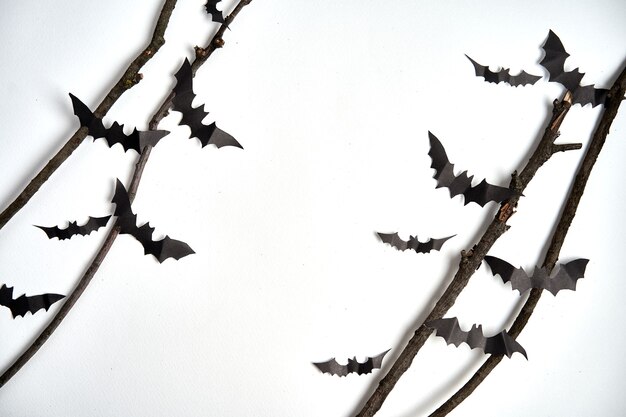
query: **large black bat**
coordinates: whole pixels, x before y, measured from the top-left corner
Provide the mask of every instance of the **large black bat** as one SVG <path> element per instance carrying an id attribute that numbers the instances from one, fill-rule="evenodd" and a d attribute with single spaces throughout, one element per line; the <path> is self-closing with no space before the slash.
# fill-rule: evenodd
<path id="1" fill-rule="evenodd" d="M 207 14 L 210 14 L 213 22 L 224 23 L 224 18 L 221 11 L 217 10 L 217 3 L 221 3 L 221 0 L 207 0 L 205 7 Z"/>
<path id="2" fill-rule="evenodd" d="M 193 90 L 193 78 L 191 65 L 186 58 L 181 67 L 175 75 L 177 83 L 173 89 L 174 97 L 172 100 L 174 110 L 182 113 L 182 118 L 179 124 L 188 126 L 191 130 L 190 138 L 197 137 L 200 141 L 203 147 L 212 144 L 219 148 L 226 146 L 234 146 L 243 149 L 242 145 L 230 135 L 217 127 L 214 121 L 209 125 L 205 125 L 201 122 L 208 114 L 204 109 L 204 105 L 197 107 L 193 107 L 192 103 L 195 97 Z"/>
<path id="3" fill-rule="evenodd" d="M 157 241 L 152 240 L 152 236 L 154 229 L 147 223 L 139 227 L 137 225 L 137 215 L 132 212 L 130 200 L 127 191 L 118 178 L 112 202 L 116 204 L 114 215 L 118 216 L 116 224 L 120 229 L 120 234 L 130 234 L 143 245 L 145 254 L 152 254 L 160 263 L 169 258 L 173 258 L 177 260 L 185 256 L 196 253 L 184 242 L 172 239 L 168 235 Z"/>
<path id="4" fill-rule="evenodd" d="M 571 71 L 564 71 L 564 65 L 565 61 L 570 55 L 566 52 L 562 43 L 558 36 L 551 30 L 550 30 L 543 48 L 545 52 L 545 56 L 540 63 L 549 73 L 549 81 L 558 82 L 571 92 L 573 97 L 572 101 L 583 106 L 589 103 L 594 107 L 605 102 L 608 91 L 607 89 L 596 89 L 593 84 L 583 86 L 579 85 L 585 73 L 580 73 L 578 68 Z"/>
<path id="5" fill-rule="evenodd" d="M 0 289 L 0 305 L 9 308 L 14 318 L 20 316 L 24 317 L 28 312 L 34 314 L 41 309 L 45 309 L 47 311 L 51 305 L 64 298 L 64 295 L 54 294 L 44 294 L 31 296 L 27 296 L 24 294 L 14 300 L 13 295 L 13 287 L 8 287 L 4 283 Z"/>
<path id="6" fill-rule="evenodd" d="M 445 187 L 449 189 L 451 198 L 462 193 L 464 197 L 464 206 L 473 201 L 481 206 L 491 201 L 500 202 L 507 200 L 512 197 L 520 194 L 505 187 L 495 186 L 488 183 L 484 179 L 476 186 L 472 188 L 471 183 L 473 176 L 467 176 L 467 170 L 456 176 L 454 174 L 454 164 L 450 163 L 444 148 L 440 141 L 429 130 L 430 146 L 430 150 L 428 154 L 432 160 L 431 168 L 435 169 L 435 173 L 434 177 L 437 181 L 437 188 Z"/>
<path id="7" fill-rule="evenodd" d="M 110 128 L 105 128 L 101 119 L 95 116 L 91 110 L 81 101 L 76 97 L 70 93 L 75 115 L 77 116 L 82 126 L 88 128 L 88 134 L 92 136 L 95 140 L 99 138 L 104 138 L 110 148 L 119 142 L 126 152 L 131 149 L 140 154 L 146 145 L 153 147 L 158 143 L 160 139 L 169 134 L 170 132 L 165 130 L 145 131 L 138 131 L 135 127 L 131 135 L 126 135 L 123 130 L 124 126 L 114 121 Z"/>
<path id="8" fill-rule="evenodd" d="M 529 84 L 533 85 L 543 77 L 530 74 L 522 70 L 518 75 L 514 76 L 510 75 L 510 69 L 504 68 L 497 72 L 491 71 L 488 66 L 484 66 L 475 61 L 467 55 L 464 55 L 470 60 L 474 67 L 476 76 L 483 77 L 486 82 L 497 83 L 505 82 L 515 87 L 520 86 L 524 86 Z"/>
<path id="9" fill-rule="evenodd" d="M 487 354 L 503 354 L 510 358 L 514 352 L 518 352 L 528 359 L 525 349 L 517 342 L 504 330 L 493 336 L 489 337 L 485 337 L 482 331 L 482 326 L 474 324 L 469 332 L 463 331 L 459 325 L 458 319 L 455 317 L 430 321 L 424 325 L 436 331 L 436 335 L 442 337 L 449 344 L 453 344 L 457 347 L 462 343 L 468 344 L 471 349 L 480 348 Z"/>
<path id="10" fill-rule="evenodd" d="M 377 234 L 381 240 L 381 241 L 390 245 L 400 251 L 406 251 L 407 249 L 411 249 L 418 253 L 428 253 L 433 250 L 439 251 L 445 242 L 454 236 L 450 236 L 439 239 L 430 239 L 425 242 L 419 242 L 416 236 L 410 236 L 408 242 L 400 238 L 397 232 L 391 234 L 377 233 Z"/>
<path id="11" fill-rule="evenodd" d="M 97 217 L 89 217 L 88 221 L 83 226 L 78 226 L 76 221 L 69 222 L 68 226 L 62 230 L 59 226 L 48 227 L 34 225 L 43 230 L 50 239 L 56 237 L 60 240 L 70 239 L 72 237 L 76 235 L 84 236 L 88 235 L 92 232 L 97 230 L 106 225 L 111 216 Z"/>
<path id="12" fill-rule="evenodd" d="M 352 359 L 348 359 L 348 363 L 345 365 L 341 365 L 333 358 L 325 362 L 313 363 L 322 373 L 327 373 L 341 377 L 346 376 L 350 373 L 356 373 L 359 375 L 371 373 L 373 369 L 380 369 L 382 365 L 383 357 L 390 351 L 388 350 L 374 357 L 367 358 L 364 362 L 358 362 L 355 357 Z"/>
<path id="13" fill-rule="evenodd" d="M 521 268 L 517 268 L 505 261 L 499 258 L 491 256 L 485 256 L 485 260 L 490 267 L 494 276 L 499 274 L 504 283 L 511 282 L 512 290 L 518 290 L 520 295 L 531 288 L 544 289 L 550 292 L 555 296 L 561 290 L 565 289 L 574 291 L 576 288 L 577 280 L 584 277 L 588 259 L 576 259 L 565 264 L 559 264 L 557 271 L 551 279 L 545 267 L 536 267 L 531 277 Z"/>

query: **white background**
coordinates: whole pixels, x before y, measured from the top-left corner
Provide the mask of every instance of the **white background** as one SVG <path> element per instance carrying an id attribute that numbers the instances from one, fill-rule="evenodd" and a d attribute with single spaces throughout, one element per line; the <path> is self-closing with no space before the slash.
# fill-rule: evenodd
<path id="1" fill-rule="evenodd" d="M 563 95 L 562 86 L 542 80 L 527 88 L 490 84 L 475 76 L 465 53 L 482 63 L 547 75 L 538 63 L 549 28 L 555 30 L 571 55 L 566 67 L 588 73 L 583 82 L 609 87 L 625 62 L 626 8 L 621 0 L 506 3 L 499 1 L 252 1 L 225 35 L 226 44 L 197 74 L 194 89 L 216 123 L 239 140 L 246 149 L 201 147 L 173 113 L 160 126 L 173 132 L 151 154 L 134 207 L 141 222 L 150 221 L 159 237 L 166 234 L 189 243 L 197 255 L 158 264 L 131 236 L 120 236 L 94 280 L 62 325 L 40 352 L 0 392 L 0 416 L 350 416 L 383 373 L 342 378 L 320 374 L 310 362 L 371 356 L 390 348 L 385 371 L 453 275 L 461 251 L 474 243 L 497 208 L 494 203 L 482 208 L 435 188 L 428 152 L 428 129 L 440 138 L 457 169 L 505 185 L 512 170 L 521 168 L 548 120 L 552 100 Z M 517 354 L 505 361 L 453 415 L 522 416 L 611 416 L 624 414 L 626 281 L 623 161 L 626 151 L 626 109 L 620 109 L 560 256 L 564 262 L 580 256 L 592 259 L 576 291 L 544 295 L 520 341 L 529 354 L 529 361 Z M 56 0 L 52 2 L 24 0 L 0 4 L 0 144 L 0 203 L 5 207 L 78 126 L 67 93 L 73 92 L 93 109 L 130 61 L 146 44 L 162 2 Z M 115 177 L 128 184 L 136 155 L 88 138 L 18 215 L 0 231 L 0 282 L 15 287 L 15 294 L 70 293 L 107 232 L 58 242 L 31 225 L 53 225 L 110 213 Z M 489 252 L 527 270 L 541 261 L 557 214 L 583 153 L 579 151 L 554 155 L 528 187 L 507 232 Z M 142 70 L 144 80 L 120 99 L 105 119 L 144 129 L 151 114 L 174 84 L 173 72 L 218 28 L 203 13 L 202 0 L 179 0 L 161 52 Z M 426 416 L 465 381 L 486 357 L 478 350 L 451 346 L 432 336 L 382 408 L 380 416 Z M 463 329 L 480 322 L 488 336 L 506 327 L 524 299 L 482 267 L 447 316 L 458 316 Z M 59 306 L 14 320 L 7 308 L 0 309 L 0 369 L 6 369 L 56 312 Z M 424 255 L 398 251 L 378 241 L 374 231 L 419 235 L 420 240 L 457 234 L 441 251 Z M 562 127 L 560 142 L 587 142 L 602 109 L 574 106 Z"/>

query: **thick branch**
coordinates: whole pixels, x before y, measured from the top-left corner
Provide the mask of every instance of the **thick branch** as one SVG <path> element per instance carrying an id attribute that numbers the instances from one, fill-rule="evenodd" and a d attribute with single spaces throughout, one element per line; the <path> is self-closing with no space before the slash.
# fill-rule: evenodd
<path id="1" fill-rule="evenodd" d="M 609 92 L 604 112 L 594 133 L 588 149 L 584 157 L 566 201 L 546 255 L 543 265 L 549 272 L 553 269 L 559 257 L 559 254 L 570 226 L 574 218 L 581 198 L 594 165 L 603 147 L 611 125 L 616 116 L 626 89 L 626 66 L 612 87 Z M 470 395 L 500 362 L 504 356 L 500 355 L 493 355 L 479 368 L 470 380 L 431 415 L 438 417 L 445 416 Z M 533 289 L 513 324 L 509 333 L 513 338 L 517 338 L 529 320 L 542 293 L 541 289 Z"/>
<path id="2" fill-rule="evenodd" d="M 6 384 L 37 352 L 49 338 L 67 315 L 85 290 L 105 258 L 119 233 L 119 229 L 117 226 L 112 228 L 99 250 L 72 293 L 67 296 L 64 303 L 58 311 L 57 314 L 43 331 L 28 348 L 0 377 L 0 388 Z M 136 165 L 128 191 L 131 202 L 136 194 L 143 172 L 145 166 L 151 153 L 151 146 L 146 146 L 142 151 L 141 155 Z M 162 117 L 157 110 L 153 116 L 149 123 L 150 128 L 155 129 Z M 225 20 L 218 32 L 223 34 L 226 27 L 234 18 L 231 13 Z M 238 13 L 243 7 L 251 2 L 251 0 L 241 0 L 235 9 Z"/>
<path id="3" fill-rule="evenodd" d="M 503 213 L 509 212 L 509 208 L 517 205 L 518 197 L 514 197 L 502 204 L 501 208 L 476 245 L 470 250 L 463 253 L 459 265 L 457 273 L 424 322 L 441 319 L 451 307 L 474 273 L 480 265 L 488 251 L 499 237 L 503 235 L 508 228 L 506 221 L 509 217 Z M 414 334 L 389 371 L 380 382 L 357 416 L 362 417 L 371 417 L 379 410 L 386 398 L 402 375 L 410 366 L 415 356 L 433 331 L 422 324 L 415 330 Z M 567 93 L 562 101 L 554 100 L 552 116 L 537 147 L 524 168 L 519 175 L 513 175 L 510 188 L 521 194 L 538 170 L 553 154 L 554 142 L 558 136 L 558 130 L 571 105 L 571 95 Z"/>
<path id="4" fill-rule="evenodd" d="M 178 0 L 166 0 L 159 15 L 151 41 L 147 46 L 130 64 L 124 73 L 98 106 L 94 112 L 97 117 L 102 118 L 123 93 L 131 88 L 139 82 L 141 78 L 139 71 L 156 53 L 165 42 L 163 35 L 168 25 L 173 10 Z M 9 206 L 0 214 L 0 229 L 23 207 L 56 170 L 77 148 L 87 135 L 88 128 L 81 127 L 72 135 L 66 143 L 57 153 L 31 181 Z"/>

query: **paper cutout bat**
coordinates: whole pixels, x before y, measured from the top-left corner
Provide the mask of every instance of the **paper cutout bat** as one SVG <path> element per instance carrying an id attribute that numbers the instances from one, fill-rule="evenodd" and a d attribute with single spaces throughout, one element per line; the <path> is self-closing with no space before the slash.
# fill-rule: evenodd
<path id="1" fill-rule="evenodd" d="M 530 74 L 522 70 L 518 75 L 514 76 L 510 75 L 510 69 L 504 68 L 497 72 L 491 71 L 488 66 L 484 66 L 475 61 L 467 55 L 464 55 L 470 60 L 474 67 L 476 76 L 483 77 L 486 82 L 497 83 L 505 82 L 515 87 L 520 86 L 524 86 L 529 84 L 533 85 L 543 77 Z"/>
<path id="2" fill-rule="evenodd" d="M 348 363 L 345 365 L 341 365 L 333 358 L 326 362 L 312 363 L 323 373 L 327 373 L 341 377 L 348 375 L 350 373 L 356 373 L 359 375 L 371 373 L 373 369 L 380 369 L 382 365 L 383 357 L 390 351 L 388 350 L 374 357 L 367 358 L 364 362 L 361 363 L 357 361 L 355 356 L 353 359 L 348 359 Z"/>
<path id="3" fill-rule="evenodd" d="M 464 206 L 473 201 L 481 206 L 491 201 L 501 202 L 519 194 L 505 187 L 495 186 L 488 183 L 483 179 L 477 186 L 473 187 L 471 185 L 472 176 L 467 177 L 467 170 L 456 176 L 454 174 L 454 164 L 450 163 L 444 148 L 440 141 L 429 130 L 430 146 L 430 150 L 428 154 L 432 160 L 431 168 L 436 170 L 434 177 L 437 181 L 437 188 L 445 187 L 449 189 L 451 198 L 461 194 L 464 196 Z"/>
<path id="4" fill-rule="evenodd" d="M 110 148 L 119 142 L 126 152 L 131 149 L 140 154 L 143 148 L 148 145 L 154 147 L 162 138 L 171 132 L 165 130 L 145 131 L 138 131 L 135 127 L 131 135 L 126 135 L 123 130 L 124 124 L 121 125 L 115 121 L 110 128 L 105 128 L 101 119 L 96 117 L 86 105 L 76 97 L 70 93 L 75 115 L 77 116 L 82 126 L 88 128 L 88 134 L 92 136 L 95 140 L 99 138 L 104 138 Z"/>
<path id="5" fill-rule="evenodd" d="M 482 326 L 474 324 L 469 332 L 463 331 L 459 325 L 458 319 L 455 317 L 430 321 L 424 325 L 435 330 L 437 336 L 444 338 L 447 344 L 453 344 L 457 347 L 462 343 L 468 344 L 471 349 L 480 348 L 487 354 L 503 354 L 510 358 L 514 352 L 518 352 L 528 359 L 525 349 L 517 342 L 504 330 L 494 336 L 488 337 L 483 336 Z"/>
<path id="6" fill-rule="evenodd" d="M 222 14 L 223 13 L 218 10 L 217 9 L 217 3 L 221 3 L 221 0 L 207 0 L 205 7 L 206 9 L 207 14 L 210 14 L 213 22 L 224 23 L 224 19 Z"/>
<path id="7" fill-rule="evenodd" d="M 76 235 L 85 236 L 97 230 L 106 225 L 111 216 L 97 217 L 89 217 L 88 222 L 81 226 L 78 226 L 76 221 L 70 222 L 66 228 L 62 229 L 57 226 L 49 227 L 40 226 L 34 225 L 43 230 L 50 239 L 56 237 L 60 240 L 70 239 L 72 237 Z"/>
<path id="8" fill-rule="evenodd" d="M 455 236 L 455 235 L 446 237 L 439 239 L 430 239 L 425 242 L 419 242 L 416 236 L 410 236 L 408 242 L 400 238 L 397 232 L 390 234 L 386 234 L 377 232 L 377 234 L 381 240 L 381 241 L 390 245 L 400 251 L 406 251 L 407 249 L 411 249 L 418 253 L 428 253 L 433 250 L 439 251 L 446 241 Z"/>
<path id="9" fill-rule="evenodd" d="M 543 48 L 545 52 L 545 56 L 540 63 L 548 72 L 550 76 L 549 81 L 557 82 L 561 84 L 572 93 L 573 97 L 572 101 L 583 106 L 590 103 L 594 107 L 605 102 L 608 91 L 607 89 L 596 89 L 593 84 L 589 85 L 581 86 L 580 82 L 585 74 L 579 72 L 578 68 L 566 72 L 564 69 L 564 64 L 566 60 L 570 55 L 566 52 L 562 43 L 558 36 L 551 30 L 550 30 Z"/>
<path id="10" fill-rule="evenodd" d="M 204 111 L 204 105 L 194 108 L 192 104 L 195 97 L 193 90 L 193 82 L 191 65 L 186 58 L 181 67 L 175 75 L 177 83 L 173 89 L 175 95 L 172 101 L 174 110 L 182 113 L 182 118 L 179 124 L 188 126 L 191 130 L 190 138 L 197 137 L 200 141 L 203 147 L 212 144 L 219 148 L 226 146 L 234 146 L 243 149 L 242 145 L 230 135 L 217 127 L 214 122 L 209 125 L 205 125 L 201 122 L 209 113 Z"/>
<path id="11" fill-rule="evenodd" d="M 169 258 L 178 260 L 185 256 L 196 253 L 184 242 L 172 239 L 167 235 L 163 239 L 156 241 L 152 240 L 152 236 L 154 229 L 147 223 L 139 227 L 136 225 L 137 219 L 137 215 L 132 212 L 130 200 L 127 191 L 118 178 L 112 202 L 116 204 L 114 215 L 118 216 L 116 225 L 120 226 L 120 234 L 130 234 L 143 245 L 145 254 L 152 254 L 160 263 Z"/>
<path id="12" fill-rule="evenodd" d="M 511 282 L 512 290 L 518 290 L 520 294 L 532 288 L 544 289 L 550 292 L 555 296 L 561 290 L 565 289 L 575 291 L 578 278 L 579 279 L 583 278 L 589 259 L 577 259 L 567 263 L 558 265 L 558 270 L 551 279 L 545 268 L 539 268 L 535 266 L 533 275 L 529 276 L 522 268 L 517 268 L 505 261 L 496 257 L 490 256 L 485 256 L 485 260 L 490 267 L 494 276 L 499 274 L 504 283 Z"/>
<path id="13" fill-rule="evenodd" d="M 13 295 L 13 287 L 8 287 L 4 283 L 0 289 L 0 305 L 9 308 L 12 314 L 13 318 L 20 316 L 24 317 L 28 312 L 34 314 L 41 309 L 45 309 L 47 311 L 51 305 L 64 298 L 64 295 L 54 294 L 44 294 L 31 296 L 27 296 L 24 294 L 14 300 Z"/>

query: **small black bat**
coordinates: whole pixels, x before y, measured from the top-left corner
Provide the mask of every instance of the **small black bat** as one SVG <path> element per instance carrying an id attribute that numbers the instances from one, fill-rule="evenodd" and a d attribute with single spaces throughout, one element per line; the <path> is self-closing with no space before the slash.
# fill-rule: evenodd
<path id="1" fill-rule="evenodd" d="M 147 223 L 139 227 L 136 225 L 137 219 L 137 215 L 132 212 L 130 200 L 127 191 L 118 178 L 112 202 L 116 204 L 114 215 L 118 216 L 116 224 L 120 229 L 120 234 L 130 234 L 143 245 L 145 254 L 152 254 L 160 263 L 169 258 L 178 260 L 183 257 L 195 253 L 185 242 L 172 239 L 167 235 L 163 239 L 156 241 L 152 240 L 152 236 L 154 229 Z"/>
<path id="2" fill-rule="evenodd" d="M 97 217 L 89 217 L 88 222 L 81 226 L 78 226 L 76 221 L 70 222 L 66 228 L 62 229 L 57 226 L 49 227 L 40 226 L 34 225 L 43 230 L 50 239 L 56 237 L 60 240 L 69 239 L 75 235 L 79 235 L 83 236 L 88 235 L 92 232 L 97 230 L 106 225 L 111 216 Z"/>
<path id="3" fill-rule="evenodd" d="M 468 344 L 471 349 L 480 348 L 487 354 L 503 354 L 510 358 L 514 352 L 518 352 L 528 359 L 525 349 L 517 342 L 504 330 L 493 336 L 489 337 L 485 337 L 482 331 L 482 326 L 474 324 L 469 332 L 463 331 L 459 325 L 458 319 L 455 317 L 430 321 L 424 325 L 437 331 L 436 335 L 443 338 L 449 344 L 453 344 L 457 347 L 462 343 Z"/>
<path id="4" fill-rule="evenodd" d="M 555 296 L 561 290 L 565 289 L 574 291 L 576 288 L 577 280 L 584 277 L 588 259 L 576 259 L 565 264 L 559 264 L 557 271 L 551 279 L 546 268 L 535 267 L 533 275 L 529 276 L 522 268 L 517 268 L 505 261 L 499 258 L 491 256 L 485 256 L 485 260 L 490 267 L 494 276 L 499 274 L 504 283 L 511 282 L 512 290 L 518 290 L 520 295 L 531 288 L 544 289 L 550 292 Z"/>
<path id="5" fill-rule="evenodd" d="M 473 201 L 481 206 L 491 201 L 501 202 L 509 199 L 520 194 L 505 187 L 495 186 L 488 183 L 483 179 L 477 186 L 473 187 L 471 185 L 472 176 L 467 177 L 467 170 L 456 176 L 454 174 L 454 164 L 450 163 L 444 148 L 440 141 L 429 130 L 430 146 L 430 150 L 428 154 L 432 160 L 431 168 L 435 168 L 435 173 L 434 177 L 437 181 L 437 188 L 445 187 L 449 189 L 451 198 L 462 193 L 464 197 L 464 206 Z"/>
<path id="6" fill-rule="evenodd" d="M 439 251 L 445 242 L 454 236 L 450 236 L 439 239 L 430 239 L 423 243 L 418 241 L 416 236 L 410 236 L 408 242 L 400 238 L 397 232 L 391 234 L 377 233 L 377 234 L 381 240 L 381 241 L 390 245 L 400 251 L 406 251 L 407 249 L 411 249 L 418 253 L 428 253 L 433 250 Z"/>
<path id="7" fill-rule="evenodd" d="M 332 375 L 337 375 L 340 377 L 346 376 L 350 373 L 356 373 L 359 375 L 371 373 L 373 369 L 380 369 L 384 356 L 390 351 L 388 350 L 374 357 L 368 358 L 362 363 L 358 362 L 355 357 L 352 359 L 348 359 L 348 363 L 345 365 L 341 365 L 333 358 L 325 362 L 313 363 L 322 373 L 328 373 Z"/>
<path id="8" fill-rule="evenodd" d="M 82 126 L 88 128 L 88 134 L 92 136 L 95 140 L 99 138 L 104 138 L 110 148 L 119 142 L 126 152 L 131 149 L 140 154 L 145 146 L 149 146 L 154 147 L 162 138 L 171 132 L 165 130 L 145 131 L 138 131 L 135 127 L 131 135 L 126 135 L 123 130 L 124 126 L 114 121 L 110 128 L 105 128 L 101 119 L 96 117 L 86 105 L 76 97 L 70 93 L 75 115 L 77 116 Z"/>
<path id="9" fill-rule="evenodd" d="M 573 94 L 572 102 L 580 104 L 583 106 L 589 103 L 594 107 L 605 103 L 608 89 L 596 89 L 593 84 L 589 85 L 581 86 L 580 83 L 585 73 L 580 73 L 578 68 L 571 71 L 564 71 L 564 65 L 565 61 L 570 55 L 566 52 L 562 43 L 558 36 L 551 30 L 550 30 L 543 48 L 545 52 L 545 56 L 540 63 L 549 73 L 549 81 L 557 82 L 561 84 Z"/>
<path id="10" fill-rule="evenodd" d="M 24 317 L 28 312 L 34 314 L 41 309 L 45 309 L 47 311 L 51 305 L 64 298 L 64 295 L 54 294 L 45 294 L 30 296 L 22 295 L 14 300 L 13 295 L 13 287 L 8 287 L 4 283 L 0 289 L 0 305 L 9 308 L 14 318 L 20 316 Z"/>
<path id="11" fill-rule="evenodd" d="M 205 7 L 206 9 L 207 14 L 210 14 L 213 22 L 224 23 L 224 18 L 222 14 L 223 13 L 218 10 L 217 9 L 217 3 L 221 3 L 221 0 L 207 0 Z"/>
<path id="12" fill-rule="evenodd" d="M 464 55 L 470 60 L 474 67 L 476 76 L 483 77 L 486 82 L 497 83 L 505 82 L 515 87 L 520 86 L 524 86 L 529 84 L 533 85 L 543 77 L 530 74 L 522 70 L 518 75 L 514 76 L 510 75 L 509 69 L 505 68 L 497 72 L 491 71 L 488 66 L 484 66 L 475 61 L 467 55 Z"/>
<path id="13" fill-rule="evenodd" d="M 181 67 L 175 75 L 177 83 L 173 89 L 174 97 L 172 100 L 174 110 L 182 113 L 182 118 L 179 124 L 188 126 L 191 130 L 190 138 L 197 137 L 200 141 L 203 147 L 212 144 L 219 148 L 226 146 L 234 146 L 243 149 L 242 145 L 230 135 L 217 127 L 214 121 L 209 125 L 203 125 L 202 120 L 209 114 L 204 109 L 204 105 L 194 108 L 192 104 L 195 97 L 193 90 L 193 82 L 191 65 L 186 58 Z"/>

